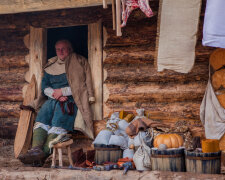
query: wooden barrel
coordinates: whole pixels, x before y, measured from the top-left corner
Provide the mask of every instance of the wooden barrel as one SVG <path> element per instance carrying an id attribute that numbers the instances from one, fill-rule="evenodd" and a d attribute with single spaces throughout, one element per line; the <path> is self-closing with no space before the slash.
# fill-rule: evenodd
<path id="1" fill-rule="evenodd" d="M 122 151 L 119 146 L 111 145 L 96 145 L 94 146 L 95 150 L 95 163 L 98 164 L 104 164 L 104 162 L 115 162 L 115 164 L 118 160 L 118 159 L 122 158 L 122 153 L 123 155 Z"/>
<path id="2" fill-rule="evenodd" d="M 225 166 L 225 151 L 222 151 L 221 156 L 221 162 L 222 166 Z"/>
<path id="3" fill-rule="evenodd" d="M 190 151 L 186 151 L 185 149 L 186 167 L 187 172 L 191 172 L 209 174 L 219 174 L 221 169 L 221 151 L 214 153 L 202 153 Z"/>
<path id="4" fill-rule="evenodd" d="M 164 150 L 159 150 L 156 148 L 152 148 L 151 151 L 151 156 L 152 170 L 169 171 L 184 172 L 185 170 L 185 163 L 184 152 L 184 148 L 176 148 Z"/>

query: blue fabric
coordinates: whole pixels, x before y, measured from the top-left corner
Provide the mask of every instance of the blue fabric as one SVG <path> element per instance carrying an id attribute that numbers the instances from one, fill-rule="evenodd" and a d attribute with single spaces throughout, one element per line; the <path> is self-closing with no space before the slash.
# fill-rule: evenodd
<path id="1" fill-rule="evenodd" d="M 42 89 L 42 93 L 45 91 L 43 90 L 49 87 L 54 88 L 52 89 L 64 88 L 62 87 L 67 87 L 69 86 L 66 75 L 65 73 L 58 75 L 52 75 L 45 72 L 44 75 L 43 80 L 42 78 L 42 83 L 41 87 Z"/>
<path id="2" fill-rule="evenodd" d="M 40 122 L 46 125 L 48 125 L 52 127 L 60 127 L 69 131 L 72 131 L 74 126 L 74 122 L 77 112 L 77 107 L 72 96 L 68 96 L 68 101 L 64 102 L 63 106 L 65 111 L 64 115 L 60 106 L 60 102 L 54 99 L 52 99 L 48 97 L 48 99 L 42 106 L 36 118 L 36 122 Z M 51 75 L 45 72 L 44 76 L 42 80 L 42 94 L 44 90 L 44 89 L 50 87 L 54 89 L 66 87 L 70 86 L 69 85 L 65 73 L 60 75 Z M 74 115 L 70 115 L 66 112 L 68 112 L 67 106 L 68 102 L 73 102 L 74 104 Z"/>

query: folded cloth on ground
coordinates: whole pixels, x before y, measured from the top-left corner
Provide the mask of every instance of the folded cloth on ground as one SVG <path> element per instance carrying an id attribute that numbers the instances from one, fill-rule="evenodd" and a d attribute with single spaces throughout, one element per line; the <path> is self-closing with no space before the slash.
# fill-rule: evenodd
<path id="1" fill-rule="evenodd" d="M 152 120 L 147 118 L 139 118 L 131 122 L 127 128 L 126 127 L 126 132 L 129 136 L 133 137 L 137 135 L 138 134 L 140 130 L 145 131 L 147 128 L 152 127 L 168 127 L 168 125 L 163 124 Z"/>

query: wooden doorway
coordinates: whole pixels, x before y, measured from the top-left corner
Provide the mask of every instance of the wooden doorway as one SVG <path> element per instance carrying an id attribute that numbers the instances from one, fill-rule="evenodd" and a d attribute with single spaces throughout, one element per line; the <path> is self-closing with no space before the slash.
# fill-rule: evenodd
<path id="1" fill-rule="evenodd" d="M 98 20 L 98 22 L 87 25 L 88 32 L 87 35 L 88 60 L 91 68 L 93 81 L 93 85 L 95 93 L 96 102 L 92 106 L 94 116 L 93 120 L 103 120 L 103 75 L 102 58 L 103 54 L 102 43 L 102 22 Z M 29 42 L 30 46 L 29 57 L 29 70 L 26 75 L 26 79 L 29 83 L 33 74 L 35 75 L 38 83 L 38 90 L 40 94 L 40 87 L 42 75 L 43 74 L 42 70 L 47 61 L 47 32 L 48 28 L 36 28 L 31 26 L 30 29 Z"/>

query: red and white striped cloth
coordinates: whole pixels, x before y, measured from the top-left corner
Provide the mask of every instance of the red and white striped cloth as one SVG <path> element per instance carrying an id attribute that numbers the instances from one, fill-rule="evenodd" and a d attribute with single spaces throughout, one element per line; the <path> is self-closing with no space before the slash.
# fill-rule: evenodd
<path id="1" fill-rule="evenodd" d="M 126 26 L 126 25 L 128 18 L 133 10 L 139 8 L 144 12 L 147 17 L 152 17 L 153 15 L 152 9 L 151 9 L 149 5 L 149 1 L 147 0 L 122 0 L 123 7 L 122 18 L 123 22 L 121 26 L 122 27 Z"/>

